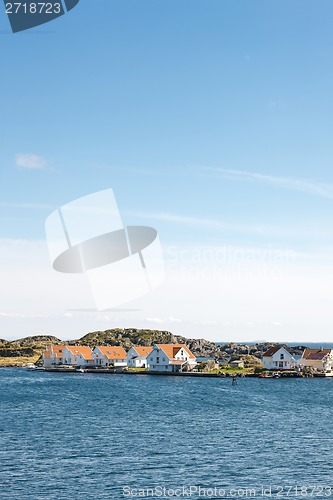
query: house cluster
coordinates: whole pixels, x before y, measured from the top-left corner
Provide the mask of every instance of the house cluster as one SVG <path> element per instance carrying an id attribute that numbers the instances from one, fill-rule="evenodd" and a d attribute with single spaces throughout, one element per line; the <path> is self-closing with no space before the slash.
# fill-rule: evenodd
<path id="1" fill-rule="evenodd" d="M 271 370 L 301 370 L 305 368 L 310 368 L 319 372 L 329 372 L 333 371 L 333 349 L 305 349 L 301 356 L 295 357 L 283 346 L 273 346 L 263 356 L 262 361 L 264 369 Z"/>
<path id="2" fill-rule="evenodd" d="M 144 368 L 150 371 L 176 372 L 187 371 L 191 371 L 197 364 L 196 358 L 185 344 L 156 344 L 152 347 L 138 346 L 133 346 L 127 353 L 121 346 L 97 346 L 93 349 L 87 346 L 53 345 L 49 345 L 42 354 L 43 360 L 43 364 L 45 368 L 65 366 L 87 368 L 91 367 L 138 368 Z"/>

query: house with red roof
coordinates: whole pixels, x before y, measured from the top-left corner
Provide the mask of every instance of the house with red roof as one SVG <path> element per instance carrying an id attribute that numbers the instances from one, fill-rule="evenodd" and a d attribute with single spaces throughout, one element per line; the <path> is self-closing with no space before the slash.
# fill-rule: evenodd
<path id="1" fill-rule="evenodd" d="M 287 370 L 294 369 L 297 365 L 297 361 L 289 351 L 283 346 L 278 345 L 272 347 L 265 352 L 262 359 L 263 368 L 267 370 Z"/>
<path id="2" fill-rule="evenodd" d="M 63 355 L 63 365 L 74 366 L 94 366 L 94 360 L 92 356 L 92 351 L 90 347 L 86 346 L 64 346 Z"/>
<path id="3" fill-rule="evenodd" d="M 120 346 L 96 346 L 93 351 L 92 355 L 94 360 L 94 364 L 97 366 L 110 367 L 127 367 L 127 355 L 125 350 Z"/>
<path id="4" fill-rule="evenodd" d="M 329 372 L 333 370 L 333 349 L 326 349 L 320 348 L 322 349 L 305 349 L 300 360 L 299 359 L 299 364 L 300 368 L 310 367 L 318 371 L 325 372 Z"/>
<path id="5" fill-rule="evenodd" d="M 197 362 L 195 357 L 185 344 L 155 344 L 151 352 L 147 357 L 147 367 L 149 371 L 164 372 L 174 372 L 191 371 L 196 366 Z"/>
<path id="6" fill-rule="evenodd" d="M 65 346 L 61 345 L 47 345 L 46 350 L 42 353 L 43 365 L 45 367 L 49 367 L 63 364 L 63 351 Z"/>
<path id="7" fill-rule="evenodd" d="M 127 354 L 127 365 L 128 367 L 137 368 L 146 368 L 147 366 L 147 357 L 151 352 L 154 348 L 150 346 L 132 346 Z"/>

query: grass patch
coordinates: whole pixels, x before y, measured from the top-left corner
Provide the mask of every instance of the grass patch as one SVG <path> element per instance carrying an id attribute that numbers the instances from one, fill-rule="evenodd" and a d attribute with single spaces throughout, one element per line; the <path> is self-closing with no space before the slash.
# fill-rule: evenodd
<path id="1" fill-rule="evenodd" d="M 236 374 L 250 374 L 254 373 L 254 368 L 235 368 L 228 367 L 221 369 L 220 372 L 226 373 L 231 375 Z"/>
<path id="2" fill-rule="evenodd" d="M 36 363 L 40 356 L 38 353 L 37 355 L 28 357 L 0 357 L 0 367 L 13 366 L 24 366 L 28 364 L 26 363 Z"/>

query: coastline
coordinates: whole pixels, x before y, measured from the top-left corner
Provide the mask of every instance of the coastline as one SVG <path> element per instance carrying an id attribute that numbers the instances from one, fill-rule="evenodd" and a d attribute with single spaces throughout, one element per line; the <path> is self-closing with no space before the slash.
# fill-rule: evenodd
<path id="1" fill-rule="evenodd" d="M 13 368 L 18 369 L 25 370 L 29 372 L 48 373 L 58 374 L 77 375 L 91 374 L 96 375 L 120 375 L 143 376 L 176 377 L 209 378 L 229 378 L 233 380 L 237 379 L 248 378 L 273 379 L 318 378 L 332 378 L 332 377 L 318 373 L 311 376 L 306 376 L 295 371 L 266 372 L 266 376 L 261 373 L 256 373 L 249 371 L 245 372 L 240 370 L 231 372 L 219 371 L 221 372 L 166 372 L 143 370 L 130 370 L 94 368 L 83 369 L 66 367 L 52 368 L 46 368 L 42 367 L 34 368 L 23 366 L 2 366 L 2 368 L 13 369 Z"/>

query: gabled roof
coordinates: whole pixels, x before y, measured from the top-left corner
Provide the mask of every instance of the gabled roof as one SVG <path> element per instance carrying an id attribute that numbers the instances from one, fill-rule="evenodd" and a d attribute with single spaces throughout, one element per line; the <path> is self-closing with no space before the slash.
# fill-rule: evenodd
<path id="1" fill-rule="evenodd" d="M 46 346 L 46 350 L 42 353 L 43 357 L 48 359 L 51 358 L 51 346 Z"/>
<path id="2" fill-rule="evenodd" d="M 303 359 L 312 360 L 322 360 L 323 358 L 331 353 L 331 349 L 305 349 L 305 350 L 302 356 Z"/>
<path id="3" fill-rule="evenodd" d="M 187 347 L 185 344 L 157 344 L 157 347 L 163 350 L 166 355 L 167 355 L 169 359 L 174 359 L 178 353 L 182 348 L 188 354 L 189 358 L 194 359 L 195 359 L 195 357 Z"/>
<path id="4" fill-rule="evenodd" d="M 63 355 L 63 351 L 65 346 L 61 345 L 55 345 L 51 347 L 53 348 L 52 349 L 53 353 L 54 354 L 56 358 L 61 358 Z"/>
<path id="5" fill-rule="evenodd" d="M 287 349 L 284 348 L 286 347 L 279 345 L 281 346 L 274 346 L 269 349 L 263 355 L 263 357 L 270 357 L 272 356 L 282 348 L 287 351 L 288 353 Z"/>
<path id="6" fill-rule="evenodd" d="M 89 360 L 93 359 L 92 356 L 92 351 L 90 347 L 86 346 L 66 346 L 69 351 L 74 355 L 77 356 L 82 355 L 86 360 L 90 359 Z"/>
<path id="7" fill-rule="evenodd" d="M 43 357 L 47 359 L 50 359 L 53 354 L 56 358 L 61 358 L 63 354 L 63 350 L 65 346 L 61 345 L 48 345 L 43 353 Z"/>
<path id="8" fill-rule="evenodd" d="M 127 355 L 125 350 L 120 346 L 97 346 L 101 353 L 109 359 L 125 359 Z"/>
<path id="9" fill-rule="evenodd" d="M 149 346 L 132 346 L 132 347 L 136 352 L 138 356 L 142 357 L 146 357 L 150 354 L 153 349 L 153 347 Z"/>

